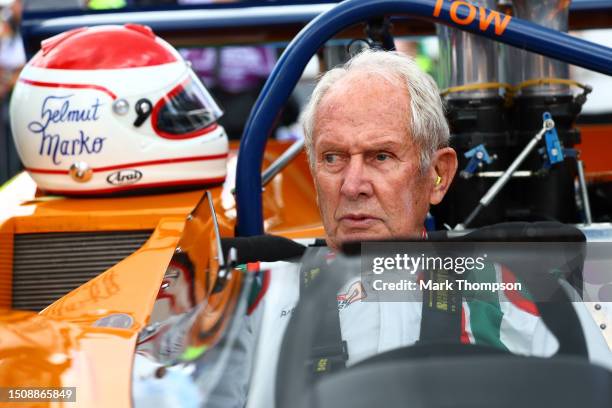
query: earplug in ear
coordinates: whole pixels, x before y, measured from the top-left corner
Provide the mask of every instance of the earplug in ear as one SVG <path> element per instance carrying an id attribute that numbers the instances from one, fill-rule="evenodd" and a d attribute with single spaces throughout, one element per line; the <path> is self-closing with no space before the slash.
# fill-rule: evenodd
<path id="1" fill-rule="evenodd" d="M 436 186 L 441 184 L 442 183 L 442 179 L 441 176 L 437 175 L 437 177 L 435 183 Z"/>

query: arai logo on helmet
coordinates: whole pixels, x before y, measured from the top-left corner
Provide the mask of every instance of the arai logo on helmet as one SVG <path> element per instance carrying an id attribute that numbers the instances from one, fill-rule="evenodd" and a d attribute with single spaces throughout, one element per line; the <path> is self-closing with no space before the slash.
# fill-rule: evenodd
<path id="1" fill-rule="evenodd" d="M 140 171 L 133 169 L 128 169 L 124 170 L 120 170 L 116 172 L 110 174 L 106 179 L 109 184 L 116 185 L 128 185 L 133 184 L 137 182 L 142 178 L 142 174 Z"/>

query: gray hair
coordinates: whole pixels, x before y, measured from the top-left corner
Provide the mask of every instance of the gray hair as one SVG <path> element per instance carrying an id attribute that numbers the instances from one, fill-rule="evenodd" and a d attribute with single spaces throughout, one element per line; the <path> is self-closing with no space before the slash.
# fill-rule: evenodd
<path id="1" fill-rule="evenodd" d="M 420 149 L 420 167 L 423 172 L 429 166 L 432 156 L 438 148 L 448 146 L 450 136 L 442 102 L 437 85 L 431 77 L 420 69 L 412 58 L 397 52 L 378 51 L 366 49 L 352 58 L 342 66 L 336 67 L 328 71 L 321 77 L 301 115 L 301 120 L 304 132 L 306 150 L 311 168 L 314 167 L 315 160 L 313 148 L 313 133 L 318 105 L 329 89 L 339 80 L 351 72 L 358 71 L 365 71 L 379 75 L 390 82 L 395 83 L 399 80 L 404 81 L 410 96 L 410 104 L 411 118 L 406 118 L 410 123 L 409 128 L 416 144 Z"/>

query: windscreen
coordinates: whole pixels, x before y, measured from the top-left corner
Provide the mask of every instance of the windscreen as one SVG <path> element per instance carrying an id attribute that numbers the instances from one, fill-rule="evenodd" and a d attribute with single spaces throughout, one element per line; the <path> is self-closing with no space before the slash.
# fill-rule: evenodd
<path id="1" fill-rule="evenodd" d="M 140 333 L 137 342 L 134 364 L 132 397 L 135 407 L 201 407 L 227 407 L 229 401 L 240 401 L 243 389 L 248 382 L 250 362 L 253 356 L 254 339 L 251 319 L 247 312 L 248 301 L 253 289 L 254 274 L 238 268 L 227 266 L 221 253 L 219 230 L 210 193 L 206 192 L 200 202 L 187 218 L 185 228 L 162 282 L 149 323 Z M 229 376 L 233 381 L 226 381 Z"/>

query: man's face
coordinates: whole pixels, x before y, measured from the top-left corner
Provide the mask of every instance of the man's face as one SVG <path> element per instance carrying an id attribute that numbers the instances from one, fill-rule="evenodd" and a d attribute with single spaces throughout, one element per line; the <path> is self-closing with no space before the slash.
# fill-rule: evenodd
<path id="1" fill-rule="evenodd" d="M 413 142 L 409 129 L 410 121 L 409 94 L 405 86 L 394 84 L 367 72 L 353 72 L 334 84 L 323 97 L 317 109 L 313 138 L 314 161 L 313 174 L 321 214 L 329 246 L 338 249 L 343 242 L 354 240 L 371 240 L 420 236 L 430 201 L 430 197 L 436 176 L 433 168 L 421 175 L 419 147 Z"/>

